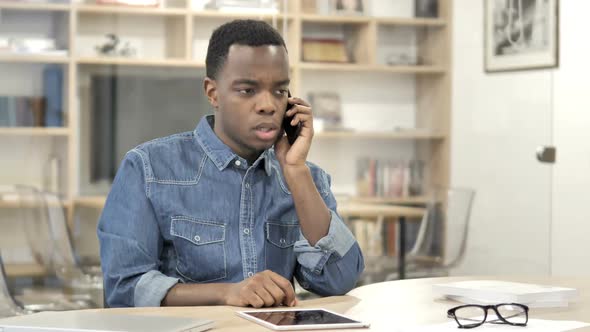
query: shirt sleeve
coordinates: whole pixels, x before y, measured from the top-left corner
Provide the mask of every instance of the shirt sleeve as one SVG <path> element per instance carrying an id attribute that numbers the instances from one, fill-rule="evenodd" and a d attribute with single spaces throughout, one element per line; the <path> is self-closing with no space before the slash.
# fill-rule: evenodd
<path id="1" fill-rule="evenodd" d="M 139 150 L 132 150 L 127 154 L 120 167 L 115 178 L 99 221 L 97 232 L 100 244 L 100 254 L 104 279 L 105 295 L 105 304 L 111 307 L 159 306 L 169 289 L 180 281 L 176 278 L 171 278 L 158 271 L 162 263 L 159 259 L 163 245 L 163 241 L 155 214 L 149 198 L 149 184 L 146 180 L 149 169 L 146 165 L 147 156 Z"/>
<path id="2" fill-rule="evenodd" d="M 317 242 L 315 246 L 311 246 L 302 234 L 300 240 L 295 243 L 294 250 L 297 256 L 298 265 L 295 275 L 301 286 L 320 295 L 327 296 L 344 294 L 354 288 L 364 268 L 364 259 L 356 240 L 342 219 L 337 213 L 337 205 L 333 194 L 330 189 L 330 177 L 325 172 L 321 171 L 313 177 L 320 193 L 331 213 L 331 219 L 328 234 Z"/>

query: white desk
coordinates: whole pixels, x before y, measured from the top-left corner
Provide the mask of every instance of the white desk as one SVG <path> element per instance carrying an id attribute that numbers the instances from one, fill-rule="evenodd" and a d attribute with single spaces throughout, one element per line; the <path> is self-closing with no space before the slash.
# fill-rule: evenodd
<path id="1" fill-rule="evenodd" d="M 494 279 L 555 285 L 578 288 L 580 295 L 579 301 L 568 308 L 546 309 L 531 309 L 529 318 L 533 318 L 557 320 L 574 320 L 590 322 L 590 279 L 554 278 L 545 277 L 527 278 L 519 278 L 515 277 L 505 278 L 484 277 L 472 278 L 460 277 L 462 278 L 447 278 L 417 279 L 387 282 L 369 285 L 355 289 L 346 296 L 323 298 L 300 302 L 299 306 L 304 308 L 321 307 L 349 315 L 355 318 L 372 323 L 369 331 L 396 331 L 395 327 L 412 326 L 448 322 L 446 311 L 459 303 L 433 299 L 432 284 L 460 280 L 479 279 Z M 271 331 L 263 327 L 236 316 L 235 311 L 244 309 L 233 307 L 219 306 L 213 307 L 140 308 L 112 309 L 103 309 L 114 313 L 121 312 L 153 315 L 208 318 L 216 321 L 216 328 L 212 331 L 233 331 L 238 332 Z M 339 332 L 360 331 L 367 331 L 367 329 L 354 330 L 346 329 Z M 589 327 L 575 331 L 590 331 Z"/>

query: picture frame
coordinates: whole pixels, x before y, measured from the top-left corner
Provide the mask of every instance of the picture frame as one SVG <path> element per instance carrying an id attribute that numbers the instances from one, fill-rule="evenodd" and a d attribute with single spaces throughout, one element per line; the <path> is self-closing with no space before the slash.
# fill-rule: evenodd
<path id="1" fill-rule="evenodd" d="M 525 70 L 557 67 L 559 62 L 558 55 L 559 51 L 558 38 L 558 18 L 559 0 L 484 0 L 484 64 L 486 72 L 495 72 Z"/>

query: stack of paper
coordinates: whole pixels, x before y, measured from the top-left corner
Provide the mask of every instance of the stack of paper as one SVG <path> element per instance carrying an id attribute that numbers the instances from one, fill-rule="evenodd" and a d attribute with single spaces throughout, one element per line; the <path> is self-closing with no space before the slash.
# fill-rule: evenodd
<path id="1" fill-rule="evenodd" d="M 487 304 L 510 303 L 517 303 L 524 304 L 530 307 L 567 307 L 570 302 L 576 299 L 578 295 L 577 289 L 533 284 L 501 281 L 485 280 L 472 280 L 439 284 L 433 285 L 433 290 L 436 295 L 445 297 L 450 299 L 469 304 Z"/>

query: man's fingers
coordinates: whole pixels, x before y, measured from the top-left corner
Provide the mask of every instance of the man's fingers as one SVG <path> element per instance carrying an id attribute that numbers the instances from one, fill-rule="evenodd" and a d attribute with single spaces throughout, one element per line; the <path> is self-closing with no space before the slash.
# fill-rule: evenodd
<path id="1" fill-rule="evenodd" d="M 269 281 L 265 286 L 266 290 L 273 296 L 275 302 L 274 305 L 277 306 L 283 303 L 286 296 L 285 292 L 269 277 L 268 281 Z"/>
<path id="2" fill-rule="evenodd" d="M 293 287 L 289 281 L 282 276 L 274 272 L 269 271 L 269 276 L 279 288 L 281 288 L 285 295 L 283 302 L 286 306 L 291 306 L 295 305 L 295 293 Z"/>
<path id="3" fill-rule="evenodd" d="M 269 307 L 275 305 L 275 298 L 267 291 L 265 283 L 260 285 L 259 284 L 255 292 L 264 302 L 264 306 Z M 266 282 L 266 283 L 270 282 L 270 280 Z"/>

